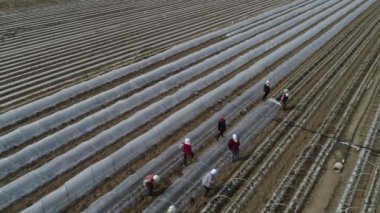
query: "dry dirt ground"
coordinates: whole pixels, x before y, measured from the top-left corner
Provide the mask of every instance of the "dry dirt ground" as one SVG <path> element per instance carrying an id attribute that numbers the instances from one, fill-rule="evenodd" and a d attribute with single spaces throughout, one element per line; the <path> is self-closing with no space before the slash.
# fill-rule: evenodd
<path id="1" fill-rule="evenodd" d="M 213 211 L 230 212 L 336 212 L 361 151 L 346 144 L 363 145 L 380 104 L 380 1 L 375 1 L 372 5 L 288 75 L 272 87 L 271 96 L 279 96 L 285 87 L 290 89 L 290 100 L 286 110 L 281 111 L 249 144 L 241 153 L 241 160 L 226 166 L 216 179 L 216 187 L 209 197 L 201 197 L 185 208 L 185 212 L 199 212 L 220 194 L 227 196 Z M 0 47 L 5 60 L 1 61 L 0 85 L 4 90 L 0 99 L 0 112 L 5 113 L 72 86 L 119 68 L 134 64 L 189 40 L 259 15 L 292 2 L 283 0 L 261 1 L 234 0 L 150 1 L 94 1 L 90 0 L 45 5 L 17 10 L 0 8 Z M 7 212 L 17 212 L 29 207 L 77 176 L 85 169 L 118 151 L 135 139 L 148 132 L 180 110 L 193 103 L 200 97 L 208 94 L 300 35 L 300 32 L 196 92 L 170 108 L 127 133 L 95 154 L 80 160 L 78 164 L 61 172 L 30 192 L 0 210 Z M 110 176 L 61 209 L 68 212 L 81 212 L 116 187 L 150 161 L 158 157 L 163 152 L 256 84 L 280 65 L 331 28 L 327 28 L 279 59 L 230 94 L 185 123 L 181 129 L 174 128 L 160 143 L 121 167 Z M 109 120 L 35 160 L 24 165 L 0 179 L 0 193 L 22 178 L 124 121 L 168 96 L 176 94 L 182 88 L 224 67 L 236 59 L 277 36 L 273 35 L 223 62 L 163 92 L 157 91 L 158 95 Z M 47 108 L 0 129 L 0 140 L 21 128 L 90 98 L 175 62 L 189 55 L 228 39 L 228 35 L 222 35 L 145 67 L 140 70 L 64 100 L 52 107 Z M 140 88 L 136 88 L 125 94 L 27 140 L 0 153 L 1 158 L 11 157 L 48 137 L 108 108 L 182 72 L 227 49 L 226 48 L 158 78 Z M 187 168 L 182 166 L 173 168 L 157 188 L 155 197 L 147 197 L 139 193 L 134 203 L 120 210 L 126 212 L 140 212 L 156 201 Z M 244 181 L 235 189 L 225 195 L 223 189 L 258 151 L 270 138 L 274 141 L 255 163 L 253 168 L 243 177 Z M 358 193 L 355 194 L 350 212 L 359 212 L 369 191 L 370 183 L 375 177 L 376 166 L 365 166 L 367 175 L 360 180 Z M 290 206 L 316 164 L 320 155 L 330 143 L 334 143 L 313 181 L 309 182 L 310 189 L 300 200 L 300 207 L 295 210 Z M 239 126 L 240 122 L 249 111 L 263 103 L 258 100 L 253 100 L 228 122 L 228 130 Z M 216 130 L 204 138 L 196 155 L 200 156 L 216 143 Z M 377 165 L 380 160 L 378 139 L 369 158 L 371 165 Z M 334 171 L 333 164 L 345 161 L 343 170 L 339 172 Z M 256 183 L 251 194 L 244 194 L 250 180 Z M 266 172 L 261 167 L 274 158 L 274 163 Z M 275 147 L 286 146 L 277 157 Z M 127 193 L 138 193 L 141 187 Z M 376 211 L 380 211 L 380 203 L 376 203 Z M 300 170 L 292 168 L 300 163 Z M 245 202 L 239 203 L 242 196 Z M 274 206 L 270 200 L 276 200 Z M 289 183 L 284 180 L 292 178 Z M 282 198 L 275 197 L 280 193 Z"/>

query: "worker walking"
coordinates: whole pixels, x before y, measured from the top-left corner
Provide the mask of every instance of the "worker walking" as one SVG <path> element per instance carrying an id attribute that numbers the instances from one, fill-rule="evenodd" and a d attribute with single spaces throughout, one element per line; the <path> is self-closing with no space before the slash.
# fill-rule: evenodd
<path id="1" fill-rule="evenodd" d="M 265 101 L 266 100 L 268 95 L 269 95 L 271 89 L 270 86 L 270 82 L 267 80 L 265 84 L 263 89 L 263 93 L 264 93 L 262 97 L 262 101 Z"/>
<path id="2" fill-rule="evenodd" d="M 226 125 L 224 117 L 223 116 L 219 119 L 218 124 L 218 132 L 219 132 L 217 136 L 217 139 L 218 141 L 220 137 L 224 137 L 224 133 L 226 130 Z"/>
<path id="3" fill-rule="evenodd" d="M 153 195 L 154 186 L 157 185 L 160 179 L 160 177 L 159 176 L 154 174 L 149 174 L 151 175 L 148 175 L 144 178 L 143 183 L 144 187 L 146 187 L 148 191 L 148 195 L 150 196 L 154 196 Z"/>
<path id="4" fill-rule="evenodd" d="M 228 143 L 228 147 L 232 154 L 232 162 L 238 160 L 239 160 L 239 149 L 240 143 L 238 139 L 236 134 L 233 134 L 232 138 L 230 139 Z"/>
<path id="5" fill-rule="evenodd" d="M 174 205 L 170 205 L 172 206 L 169 206 L 168 211 L 167 209 L 166 213 L 176 213 L 177 211 L 176 207 Z"/>
<path id="6" fill-rule="evenodd" d="M 282 106 L 282 109 L 285 110 L 286 110 L 286 105 L 289 98 L 289 91 L 288 89 L 284 89 L 282 96 L 281 94 L 280 102 Z"/>
<path id="7" fill-rule="evenodd" d="M 214 180 L 215 182 L 215 176 L 217 172 L 217 170 L 216 169 L 212 169 L 212 170 L 204 175 L 202 179 L 202 184 L 205 190 L 204 196 L 207 196 L 208 193 L 215 183 Z"/>
<path id="8" fill-rule="evenodd" d="M 184 144 L 182 144 L 183 160 L 183 165 L 186 166 L 187 162 L 187 158 L 189 157 L 194 158 L 194 154 L 193 154 L 191 145 L 190 140 L 189 138 L 186 138 Z"/>

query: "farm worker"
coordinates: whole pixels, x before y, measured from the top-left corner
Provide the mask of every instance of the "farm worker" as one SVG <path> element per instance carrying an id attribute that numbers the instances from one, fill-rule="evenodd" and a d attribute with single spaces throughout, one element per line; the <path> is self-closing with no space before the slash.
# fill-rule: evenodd
<path id="1" fill-rule="evenodd" d="M 271 89 L 270 86 L 270 82 L 267 80 L 265 84 L 263 89 L 263 93 L 264 93 L 262 97 L 262 101 L 265 101 L 266 100 L 268 95 L 269 95 Z"/>
<path id="2" fill-rule="evenodd" d="M 204 196 L 207 196 L 208 193 L 214 184 L 215 174 L 216 176 L 217 171 L 216 169 L 212 169 L 212 170 L 204 175 L 202 179 L 202 184 L 205 190 L 205 192 Z"/>
<path id="3" fill-rule="evenodd" d="M 231 139 L 229 140 L 228 145 L 229 150 L 232 152 L 232 161 L 238 160 L 239 158 L 239 149 L 240 143 L 238 139 L 236 134 L 233 134 Z"/>
<path id="4" fill-rule="evenodd" d="M 174 205 L 171 205 L 168 209 L 166 213 L 175 213 L 177 210 Z"/>
<path id="5" fill-rule="evenodd" d="M 183 163 L 186 167 L 187 159 L 188 155 L 189 156 L 193 158 L 194 156 L 193 152 L 192 151 L 190 140 L 189 138 L 186 138 L 184 144 L 182 144 L 183 158 Z"/>
<path id="6" fill-rule="evenodd" d="M 154 174 L 149 174 L 151 175 L 148 175 L 144 178 L 143 183 L 144 187 L 146 187 L 148 191 L 148 195 L 151 196 L 153 195 L 153 191 L 154 185 L 155 185 L 159 182 L 160 178 L 158 175 Z"/>
<path id="7" fill-rule="evenodd" d="M 289 93 L 288 89 L 284 89 L 283 94 L 281 96 L 280 100 L 283 110 L 287 109 L 286 108 L 286 104 L 289 98 Z"/>
<path id="8" fill-rule="evenodd" d="M 218 124 L 218 130 L 219 132 L 217 136 L 217 139 L 218 141 L 220 137 L 224 137 L 224 133 L 226 130 L 226 125 L 224 117 L 223 116 L 219 119 Z"/>

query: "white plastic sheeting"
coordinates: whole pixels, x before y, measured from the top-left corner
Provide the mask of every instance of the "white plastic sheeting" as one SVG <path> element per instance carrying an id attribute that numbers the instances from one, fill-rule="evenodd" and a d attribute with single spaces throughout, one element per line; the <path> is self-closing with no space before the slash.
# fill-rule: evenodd
<path id="1" fill-rule="evenodd" d="M 295 7 L 288 8 L 275 14 L 273 17 L 268 17 L 271 19 L 273 19 L 282 16 L 295 10 L 305 6 L 305 5 L 309 4 L 314 1 L 306 1 L 299 4 L 294 6 Z M 258 21 L 235 30 L 225 35 L 229 37 L 235 35 L 239 33 L 241 33 L 247 30 L 249 30 L 256 26 L 260 23 L 260 24 L 266 21 L 268 21 L 267 19 L 263 19 L 263 20 Z"/>
<path id="2" fill-rule="evenodd" d="M 108 210 L 112 210 L 119 211 L 124 208 L 130 203 L 132 203 L 138 196 L 134 190 L 138 189 L 140 194 L 144 189 L 140 183 L 143 177 L 153 171 L 165 179 L 166 173 L 170 173 L 170 169 L 177 167 L 182 163 L 182 155 L 178 148 L 179 144 L 186 138 L 191 138 L 193 150 L 196 153 L 199 148 L 205 145 L 209 139 L 213 139 L 215 135 L 215 125 L 220 116 L 224 115 L 227 121 L 235 119 L 241 111 L 245 111 L 245 109 L 252 101 L 257 100 L 261 97 L 261 93 L 256 92 L 261 90 L 266 80 L 262 80 L 246 91 L 238 97 L 232 102 L 226 105 L 222 110 L 215 114 L 185 136 L 162 153 L 156 158 L 152 160 L 129 177 L 118 186 L 92 204 L 85 212 L 104 212 Z M 269 78 L 274 86 L 279 79 Z"/>
<path id="3" fill-rule="evenodd" d="M 20 145 L 37 136 L 69 121 L 77 118 L 89 112 L 115 100 L 120 97 L 145 86 L 188 65 L 198 61 L 220 51 L 237 44 L 247 39 L 250 39 L 229 50 L 208 59 L 189 69 L 185 70 L 171 78 L 154 87 L 158 87 L 154 93 L 144 96 L 144 99 L 138 99 L 134 104 L 135 107 L 151 98 L 156 97 L 165 91 L 189 79 L 197 74 L 199 74 L 236 55 L 258 43 L 277 34 L 286 29 L 309 17 L 323 9 L 319 7 L 312 10 L 309 13 L 299 16 L 302 13 L 327 1 L 325 1 L 315 2 L 303 8 L 298 9 L 282 17 L 277 18 L 265 23 L 257 24 L 256 27 L 246 32 L 210 46 L 174 62 L 168 64 L 148 73 L 131 80 L 121 85 L 92 97 L 53 114 L 24 126 L 0 137 L 0 153 L 5 151 L 15 146 Z M 326 8 L 333 4 L 329 3 L 323 7 Z M 284 23 L 288 19 L 292 20 Z"/>
<path id="4" fill-rule="evenodd" d="M 110 208 L 114 205 L 118 208 L 127 205 L 127 201 L 136 198 L 137 194 L 133 193 L 130 197 L 125 194 L 128 191 L 130 194 L 132 191 L 131 186 L 136 188 L 135 181 L 140 180 L 135 177 L 142 177 L 150 171 L 152 171 L 151 168 L 160 168 L 159 170 L 155 169 L 155 173 L 159 173 L 161 176 L 167 172 L 168 168 L 163 166 L 160 162 L 170 162 L 170 169 L 176 164 L 171 162 L 178 151 L 173 151 L 172 149 L 176 150 L 174 145 L 157 158 L 149 163 L 134 174 L 132 177 L 128 178 L 121 184 L 116 188 L 93 204 L 88 211 L 92 212 L 97 211 L 103 211 Z M 198 134 L 192 133 L 185 137 L 195 138 L 196 143 L 198 138 L 206 138 L 211 134 L 207 134 L 207 126 L 205 130 L 197 130 Z M 255 99 L 255 93 L 257 96 L 259 88 L 254 88 L 248 96 L 244 96 L 244 98 L 250 99 Z M 232 109 L 227 110 L 223 110 L 223 115 L 230 115 Z M 245 107 L 244 104 L 233 102 L 233 106 Z M 214 121 L 220 115 L 215 115 L 210 119 Z M 270 80 L 273 84 L 277 80 Z M 212 130 L 212 123 L 210 127 Z M 128 201 L 129 202 L 133 201 Z"/>
<path id="5" fill-rule="evenodd" d="M 175 131 L 194 118 L 204 110 L 211 106 L 217 101 L 227 95 L 240 85 L 244 84 L 258 73 L 278 60 L 323 30 L 336 20 L 344 15 L 358 4 L 351 4 L 316 25 L 311 29 L 263 58 L 258 62 L 219 87 L 210 92 L 173 114 L 149 131 L 130 142 L 116 152 L 99 162 L 94 164 L 71 179 L 62 186 L 44 197 L 26 211 L 45 211 L 38 207 L 42 207 L 47 211 L 57 211 L 70 204 L 70 202 L 80 197 L 107 177 L 111 176 L 115 171 L 126 165 L 155 145 L 171 133 L 168 129 Z M 269 78 L 277 78 L 286 76 L 289 73 L 285 70 L 292 70 L 308 57 L 316 51 L 324 41 L 328 41 L 331 37 L 322 35 L 321 42 L 312 46 L 307 46 L 302 55 L 298 55 L 296 59 L 286 61 L 283 65 L 267 76 Z M 123 132 L 127 130 L 124 123 L 119 123 L 121 124 L 112 128 L 106 133 L 98 135 L 101 137 L 106 134 L 112 134 L 116 130 Z M 328 32 L 338 33 L 342 27 L 346 26 L 349 22 L 340 22 Z M 75 187 L 71 186 L 75 183 Z M 121 135 L 116 136 L 121 138 Z"/>
<path id="6" fill-rule="evenodd" d="M 142 212 L 164 212 L 169 206 L 174 204 L 178 209 L 182 209 L 189 203 L 191 199 L 197 199 L 202 191 L 203 189 L 200 183 L 202 176 L 212 169 L 217 167 L 218 173 L 215 178 L 219 177 L 218 174 L 222 174 L 224 168 L 231 160 L 230 153 L 227 147 L 227 141 L 232 137 L 229 134 L 222 144 L 218 143 L 211 147 L 191 165 L 182 172 L 183 176 L 174 181 L 170 187 L 162 194 L 147 208 Z M 237 133 L 240 143 L 240 149 L 242 150 L 251 143 L 255 136 L 270 123 L 277 114 L 280 108 L 280 106 L 272 102 L 268 101 L 264 104 L 259 106 L 247 114 L 235 129 L 232 130 L 231 133 Z"/>
<path id="7" fill-rule="evenodd" d="M 71 150 L 30 173 L 23 176 L 11 183 L 3 187 L 4 192 L 12 193 L 16 192 L 14 197 L 0 197 L 0 205 L 6 206 L 26 194 L 32 191 L 68 169 L 76 165 L 82 160 L 94 154 L 106 146 L 114 142 L 128 133 L 137 127 L 137 122 L 142 123 L 148 122 L 153 116 L 164 112 L 169 108 L 179 103 L 179 101 L 194 94 L 192 90 L 201 88 L 213 82 L 213 79 L 224 74 L 220 72 L 215 72 L 210 74 L 211 78 L 204 78 L 186 86 L 175 94 L 167 97 L 143 110 L 138 112 L 126 120 L 113 127 Z M 129 143 L 123 148 L 109 157 L 103 162 L 107 162 L 105 170 L 99 174 L 108 175 L 109 169 L 118 168 L 122 165 L 116 165 L 114 159 L 133 160 L 140 154 L 147 150 L 161 139 L 167 136 L 170 132 L 165 130 L 171 129 L 174 132 L 173 124 L 176 123 L 175 127 L 178 128 L 195 117 L 205 109 L 227 95 L 227 91 L 231 91 L 252 77 L 258 74 L 262 69 L 252 69 L 247 72 L 242 73 L 213 91 L 199 99 L 173 115 L 147 133 Z M 95 185 L 97 181 L 92 182 L 86 179 L 86 184 L 82 185 L 85 189 L 87 184 Z M 35 177 L 35 174 L 43 174 L 43 178 Z M 69 186 L 64 186 L 63 191 L 71 189 Z M 65 135 L 68 137 L 75 137 L 75 135 Z M 80 174 L 90 174 L 88 171 Z M 79 190 L 84 188 L 79 187 L 74 188 Z M 141 147 L 142 141 L 146 146 Z M 64 185 L 71 184 L 70 181 Z M 23 190 L 19 191 L 20 186 Z M 56 203 L 53 208 L 57 207 Z M 81 134 L 78 130 L 77 134 Z M 117 154 L 125 152 L 124 154 Z M 24 188 L 21 186 L 28 186 Z M 107 176 L 103 176 L 101 179 Z M 128 156 L 128 158 L 123 157 Z"/>
<path id="8" fill-rule="evenodd" d="M 214 152 L 217 152 L 217 148 L 213 147 L 210 148 L 210 152 L 206 153 L 199 159 L 200 163 L 191 166 L 190 169 L 185 171 L 183 177 L 177 180 L 166 190 L 164 194 L 160 195 L 144 212 L 163 212 L 171 205 L 175 205 L 179 209 L 185 208 L 189 204 L 191 199 L 195 199 L 200 195 L 201 188 L 195 189 L 194 188 L 200 185 L 200 180 L 202 176 L 208 171 L 216 167 L 217 164 L 213 163 L 208 164 L 208 162 L 217 161 L 210 158 L 218 158 L 213 156 Z M 353 15 L 345 18 L 340 22 L 341 26 L 338 28 L 342 28 L 350 22 L 368 7 L 371 4 L 366 4 L 355 11 Z M 326 33 L 330 36 L 322 37 L 317 41 L 311 45 L 318 50 L 318 46 L 321 46 L 328 41 L 326 38 L 330 37 L 338 32 L 335 28 Z M 296 57 L 302 57 L 301 51 Z M 250 131 L 256 130 L 255 126 L 254 128 L 250 128 Z M 222 171 L 220 164 L 217 168 Z M 219 157 L 222 154 L 216 153 Z M 283 66 L 284 69 L 287 66 Z M 260 121 L 256 122 L 260 124 Z M 307 48 L 303 49 L 306 50 Z M 285 65 L 286 63 L 282 64 Z"/>
<path id="9" fill-rule="evenodd" d="M 107 163 L 106 161 L 105 165 L 109 164 L 111 163 Z M 37 175 L 36 174 L 36 178 L 39 178 L 37 176 L 40 176 L 38 175 Z M 7 194 L 10 195 L 8 193 L 1 193 L 3 194 Z M 71 195 L 73 192 L 68 193 Z M 92 179 L 96 180 L 98 179 L 94 178 Z M 40 178 L 43 178 L 41 175 Z M 81 172 L 81 174 L 82 174 L 82 173 Z M 95 177 L 95 176 L 94 175 L 94 177 Z M 100 177 L 100 179 L 101 179 L 101 178 Z"/>
<path id="10" fill-rule="evenodd" d="M 4 177 L 22 167 L 44 155 L 68 143 L 72 140 L 79 137 L 83 134 L 91 131 L 110 120 L 115 118 L 152 98 L 157 96 L 157 91 L 164 92 L 181 82 L 214 66 L 215 63 L 219 63 L 234 55 L 238 54 L 262 40 L 285 29 L 289 24 L 294 25 L 302 21 L 303 23 L 273 39 L 269 41 L 257 48 L 245 54 L 225 67 L 220 69 L 209 75 L 214 80 L 199 80 L 200 84 L 194 84 L 191 88 L 192 93 L 184 92 L 176 94 L 176 98 L 179 102 L 193 93 L 203 88 L 235 70 L 254 58 L 283 42 L 320 20 L 343 5 L 343 2 L 332 6 L 333 1 L 310 11 L 306 14 L 290 20 L 268 32 L 260 34 L 203 62 L 181 73 L 159 83 L 123 101 L 121 101 L 108 108 L 97 113 L 44 139 L 29 146 L 17 153 L 7 158 L 0 160 L 0 178 Z M 326 10 L 306 21 L 304 19 L 314 15 L 322 10 Z M 129 132 L 138 127 L 137 123 L 133 128 L 128 129 Z M 30 150 L 38 150 L 38 153 Z M 325 8 L 331 6 L 330 10 Z M 156 111 L 155 117 L 159 111 Z M 103 145 L 107 145 L 105 142 Z"/>
<path id="11" fill-rule="evenodd" d="M 114 80 L 138 71 L 155 63 L 170 57 L 181 52 L 201 44 L 216 37 L 222 36 L 230 32 L 262 19 L 269 17 L 283 10 L 304 2 L 304 0 L 300 0 L 293 3 L 265 13 L 256 17 L 247 20 L 226 28 L 191 40 L 182 44 L 169 49 L 163 52 L 126 67 L 118 69 L 90 80 L 62 90 L 50 96 L 48 96 L 13 110 L 7 112 L 0 115 L 0 128 L 6 127 L 35 114 L 49 108 L 78 95 L 85 92 L 110 82 Z"/>
<path id="12" fill-rule="evenodd" d="M 75 66 L 68 65 L 63 65 L 59 67 L 48 71 L 53 74 L 50 76 L 46 76 L 34 81 L 30 81 L 21 80 L 25 82 L 22 86 L 17 84 L 11 89 L 7 89 L 3 91 L 0 88 L 0 103 L 7 99 L 7 105 L 14 103 L 18 98 L 13 98 L 16 96 L 21 95 L 28 91 L 35 89 L 40 89 L 56 83 L 61 84 L 63 80 L 71 77 L 75 78 L 80 71 L 82 73 L 97 66 L 107 64 L 106 60 L 118 61 L 129 55 L 134 55 L 136 54 L 129 51 L 139 51 L 142 47 L 151 46 L 156 46 L 161 43 L 171 43 L 177 40 L 176 36 L 170 36 L 169 34 L 169 38 L 149 39 L 145 42 L 140 41 L 140 42 L 135 43 L 140 45 L 129 49 L 124 47 L 119 47 L 119 49 L 111 50 L 118 52 L 102 57 L 101 59 L 95 60 L 86 61 L 86 59 L 75 61 Z M 208 20 L 209 21 L 204 21 L 200 24 L 198 24 L 192 28 L 189 28 L 185 30 L 174 30 L 173 33 L 184 33 L 179 36 L 185 37 L 188 35 L 185 33 L 193 33 L 202 32 L 205 27 L 209 27 L 209 25 L 214 25 L 218 23 L 218 21 L 215 17 Z M 231 19 L 236 15 L 227 13 L 224 14 L 224 18 Z M 90 66 L 85 69 L 79 69 L 84 66 Z M 51 79 L 47 81 L 39 82 L 43 79 Z M 70 67 L 71 71 L 63 70 Z M 61 76 L 64 72 L 65 76 Z M 220 11 L 217 13 L 221 14 Z M 244 10 L 247 12 L 247 9 Z"/>
<path id="13" fill-rule="evenodd" d="M 248 71 L 235 76 L 232 80 L 212 92 L 211 92 L 211 97 L 215 98 L 212 100 L 206 96 L 207 99 L 207 103 L 202 103 L 202 98 L 167 119 L 158 127 L 167 126 L 170 126 L 171 121 L 177 120 L 178 121 L 186 122 L 187 119 L 178 119 L 180 116 L 177 116 L 187 110 L 195 112 L 199 109 L 199 106 L 212 104 L 212 102 L 216 101 L 216 97 L 223 95 L 225 89 L 230 88 L 230 92 L 234 86 L 232 85 L 250 78 L 249 76 L 252 75 L 254 72 L 250 72 L 249 74 Z M 126 146 L 108 158 L 111 158 L 114 157 L 121 160 L 116 163 L 115 161 L 113 166 L 117 168 L 124 164 L 122 163 L 126 158 L 123 159 L 122 156 L 130 156 L 133 159 L 140 153 L 144 152 L 149 146 L 146 147 L 138 147 L 135 141 L 138 141 L 137 139 L 128 144 Z M 272 63 L 270 61 L 276 61 L 276 60 L 287 53 L 287 51 L 290 51 L 295 48 L 299 42 L 297 40 L 294 40 L 288 44 L 285 45 L 256 64 L 251 70 L 261 70 Z M 118 137 L 122 136 L 120 131 L 125 131 L 124 126 L 123 130 L 119 128 L 119 125 L 111 129 L 108 133 L 103 133 L 95 138 L 104 140 L 105 139 L 113 138 L 114 140 Z M 142 141 L 150 141 L 153 139 L 149 138 L 150 135 L 159 135 L 160 132 L 162 134 L 162 132 L 157 130 L 159 127 L 153 128 L 152 130 L 139 138 L 149 137 Z M 300 36 L 299 39 L 305 41 L 307 39 L 303 37 L 312 36 L 312 33 L 310 34 L 308 33 L 303 36 Z M 94 183 L 91 183 L 88 181 L 88 178 L 86 179 L 86 184 L 83 185 L 84 189 L 86 188 L 86 184 L 93 185 Z M 111 165 L 106 168 L 112 169 L 108 171 L 112 173 L 113 170 Z M 186 114 L 189 120 L 195 113 L 193 115 Z M 323 22 L 324 25 L 328 24 L 329 19 Z M 77 176 L 89 173 L 84 171 Z M 67 187 L 63 187 L 65 195 Z M 91 143 L 94 147 L 96 143 Z M 125 154 L 119 155 L 120 152 Z M 313 33 L 316 33 L 320 31 L 315 31 Z M 115 135 L 116 138 L 113 138 L 112 136 Z M 113 162 L 108 159 L 108 162 Z M 54 167 L 55 171 L 58 168 Z M 212 93 L 219 95 L 212 95 Z M 93 168 L 89 168 L 91 171 Z M 70 184 L 70 181 L 67 184 L 64 185 Z M 130 153 L 130 155 L 125 153 Z M 13 183 L 9 184 L 12 185 Z M 272 60 L 269 59 L 272 58 Z M 103 179 L 105 176 L 103 176 Z M 79 177 L 79 179 L 82 179 Z"/>

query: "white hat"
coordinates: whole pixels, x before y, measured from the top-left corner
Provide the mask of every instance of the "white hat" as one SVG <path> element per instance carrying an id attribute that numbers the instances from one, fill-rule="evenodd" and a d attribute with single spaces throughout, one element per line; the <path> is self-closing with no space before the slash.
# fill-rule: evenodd
<path id="1" fill-rule="evenodd" d="M 159 182 L 160 181 L 160 177 L 158 175 L 154 175 L 153 178 L 153 179 L 155 182 Z"/>
<path id="2" fill-rule="evenodd" d="M 210 173 L 213 175 L 216 175 L 217 171 L 216 169 L 212 169 Z"/>
<path id="3" fill-rule="evenodd" d="M 270 83 L 268 79 L 266 82 L 267 87 L 268 86 L 269 86 Z"/>
<path id="4" fill-rule="evenodd" d="M 233 134 L 232 137 L 234 141 L 238 141 L 237 136 L 236 134 Z"/>
<path id="5" fill-rule="evenodd" d="M 190 145 L 191 145 L 190 140 L 191 139 L 187 138 L 185 140 L 185 144 Z"/>
<path id="6" fill-rule="evenodd" d="M 176 212 L 176 210 L 175 206 L 172 205 L 168 208 L 167 213 L 172 213 Z"/>
<path id="7" fill-rule="evenodd" d="M 343 164 L 339 162 L 336 162 L 334 165 L 334 170 L 338 171 L 339 172 L 342 170 L 343 166 Z"/>
<path id="8" fill-rule="evenodd" d="M 284 93 L 288 93 L 290 91 L 288 89 L 284 89 Z"/>

